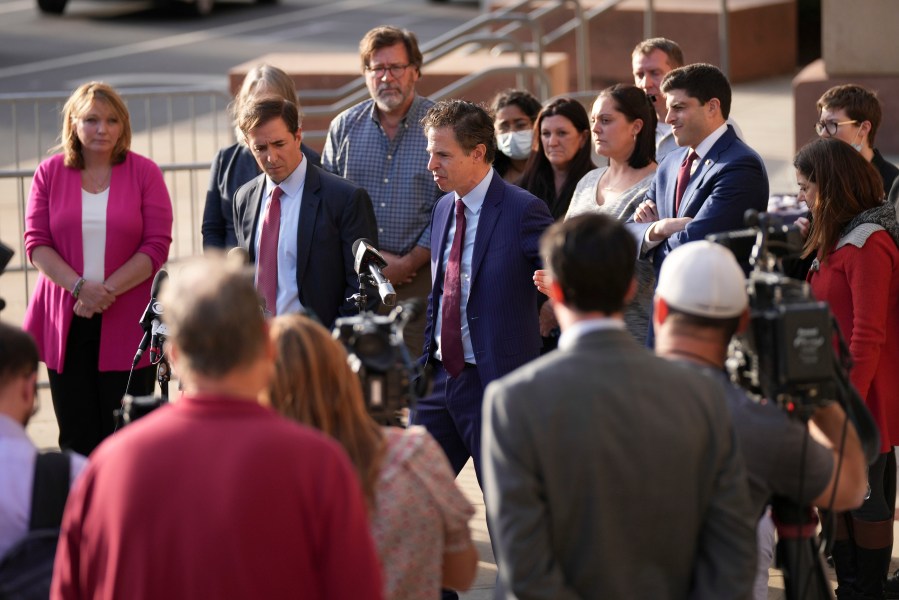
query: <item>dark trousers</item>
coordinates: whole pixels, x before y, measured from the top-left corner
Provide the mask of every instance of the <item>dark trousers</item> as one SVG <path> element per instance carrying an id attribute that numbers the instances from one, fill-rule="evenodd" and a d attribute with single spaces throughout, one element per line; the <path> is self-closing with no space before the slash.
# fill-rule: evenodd
<path id="1" fill-rule="evenodd" d="M 456 378 L 449 376 L 440 361 L 434 361 L 433 386 L 430 394 L 418 402 L 412 413 L 411 423 L 424 426 L 442 447 L 456 475 L 460 473 L 470 456 L 473 460 L 479 485 L 481 484 L 481 412 L 483 389 L 477 367 L 468 364 Z"/>
<path id="2" fill-rule="evenodd" d="M 104 439 L 115 431 L 115 422 L 113 412 L 121 406 L 122 397 L 126 392 L 136 396 L 153 394 L 155 382 L 155 367 L 134 370 L 129 386 L 129 371 L 116 371 L 102 372 L 98 371 L 102 315 L 96 315 L 89 319 L 74 316 L 67 340 L 65 359 L 62 371 L 48 370 L 53 405 L 59 427 L 59 444 L 61 449 L 72 450 L 86 456 Z"/>
<path id="3" fill-rule="evenodd" d="M 479 485 L 483 488 L 481 476 L 481 410 L 483 394 L 483 387 L 476 366 L 467 364 L 458 377 L 450 377 L 440 361 L 433 361 L 434 366 L 432 390 L 430 394 L 418 402 L 412 413 L 410 421 L 414 424 L 424 426 L 442 447 L 457 477 L 470 457 L 473 461 Z M 441 595 L 442 600 L 457 600 L 458 594 L 452 590 L 442 590 Z"/>

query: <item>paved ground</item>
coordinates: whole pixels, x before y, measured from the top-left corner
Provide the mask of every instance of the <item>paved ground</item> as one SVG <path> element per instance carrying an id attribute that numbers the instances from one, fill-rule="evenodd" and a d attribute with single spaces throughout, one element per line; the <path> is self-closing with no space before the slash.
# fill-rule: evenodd
<path id="1" fill-rule="evenodd" d="M 747 142 L 761 154 L 767 166 L 772 194 L 795 193 L 796 187 L 792 164 L 794 150 L 792 146 L 793 113 L 790 77 L 784 77 L 735 86 L 732 114 L 744 132 Z M 459 482 L 477 511 L 472 523 L 473 535 L 481 557 L 479 574 L 472 590 L 460 596 L 466 600 L 480 600 L 491 598 L 496 574 L 496 568 L 485 523 L 483 500 L 470 462 L 460 476 Z M 55 446 L 57 433 L 48 391 L 42 390 L 42 408 L 29 426 L 29 432 L 38 445 L 49 448 Z M 783 598 L 783 581 L 780 573 L 772 568 L 768 598 Z M 3 314 L 11 322 L 20 322 L 21 315 Z M 7 277 L 8 283 L 0 279 L 0 296 L 4 296 L 4 286 L 13 282 Z M 894 567 L 899 561 L 894 550 Z M 899 162 L 899 157 L 887 157 L 895 162 Z M 832 571 L 828 570 L 828 577 L 833 577 Z"/>

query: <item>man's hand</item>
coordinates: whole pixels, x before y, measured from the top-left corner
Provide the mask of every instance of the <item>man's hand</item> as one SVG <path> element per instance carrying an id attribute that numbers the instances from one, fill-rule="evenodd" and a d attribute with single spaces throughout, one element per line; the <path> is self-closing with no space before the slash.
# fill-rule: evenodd
<path id="1" fill-rule="evenodd" d="M 647 223 L 654 222 L 659 220 L 659 216 L 656 205 L 653 200 L 645 200 L 638 205 L 639 206 L 635 209 L 634 218 L 635 223 Z"/>
<path id="2" fill-rule="evenodd" d="M 382 250 L 381 253 L 387 262 L 387 267 L 382 270 L 385 277 L 396 287 L 406 284 L 411 282 L 421 267 L 427 264 L 430 254 L 429 250 L 420 246 L 415 246 L 410 252 L 402 256 L 398 255 Z"/>
<path id="3" fill-rule="evenodd" d="M 679 218 L 667 218 L 656 221 L 648 230 L 649 240 L 654 242 L 664 240 L 674 234 L 684 230 L 688 224 L 693 220 L 689 217 L 683 217 Z"/>

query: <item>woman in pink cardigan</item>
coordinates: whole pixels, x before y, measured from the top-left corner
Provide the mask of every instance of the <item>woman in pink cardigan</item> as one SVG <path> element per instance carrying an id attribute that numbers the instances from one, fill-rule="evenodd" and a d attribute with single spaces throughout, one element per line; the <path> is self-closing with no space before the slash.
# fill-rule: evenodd
<path id="1" fill-rule="evenodd" d="M 838 581 L 837 598 L 883 598 L 885 579 L 892 551 L 893 512 L 889 491 L 896 491 L 895 468 L 888 468 L 888 458 L 899 441 L 899 371 L 896 367 L 899 362 L 899 226 L 893 204 L 884 201 L 883 181 L 876 169 L 850 145 L 835 138 L 821 138 L 802 148 L 794 159 L 801 198 L 808 204 L 812 217 L 804 252 L 805 256 L 816 255 L 808 276 L 815 298 L 827 302 L 849 347 L 853 365 L 850 371 L 850 380 L 878 424 L 881 442 L 880 456 L 868 469 L 870 495 L 859 509 L 837 516 L 837 529 L 832 553 Z"/>
<path id="2" fill-rule="evenodd" d="M 171 203 L 160 168 L 152 161 L 130 151 L 131 133 L 129 112 L 119 94 L 107 84 L 92 82 L 77 88 L 64 105 L 60 153 L 42 162 L 34 175 L 26 216 L 25 247 L 30 261 L 41 271 L 25 317 L 24 328 L 34 336 L 48 370 L 52 399 L 60 431 L 59 446 L 87 455 L 114 430 L 113 412 L 126 392 L 136 395 L 152 394 L 156 374 L 146 356 L 130 374 L 132 360 L 143 334 L 139 321 L 149 298 L 152 278 L 168 258 L 173 219 Z"/>

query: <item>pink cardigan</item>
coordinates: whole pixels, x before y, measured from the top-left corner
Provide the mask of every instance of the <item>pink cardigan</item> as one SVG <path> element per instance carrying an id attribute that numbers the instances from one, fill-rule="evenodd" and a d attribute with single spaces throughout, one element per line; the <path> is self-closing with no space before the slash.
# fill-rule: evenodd
<path id="1" fill-rule="evenodd" d="M 108 199 L 105 265 L 105 277 L 109 276 L 139 251 L 151 258 L 154 273 L 166 262 L 172 238 L 172 205 L 161 170 L 153 161 L 129 151 L 125 161 L 112 169 Z M 63 155 L 55 155 L 40 164 L 34 176 L 25 221 L 25 249 L 30 261 L 34 249 L 40 246 L 50 246 L 79 274 L 83 272 L 82 203 L 81 172 L 63 165 Z M 35 337 L 42 359 L 51 370 L 62 371 L 65 359 L 66 340 L 73 315 L 74 299 L 68 289 L 62 289 L 41 273 L 26 313 L 23 328 Z M 152 276 L 121 295 L 103 315 L 100 346 L 99 371 L 128 370 L 143 334 L 139 320 L 149 300 Z M 146 354 L 138 367 L 148 366 L 149 360 Z"/>

